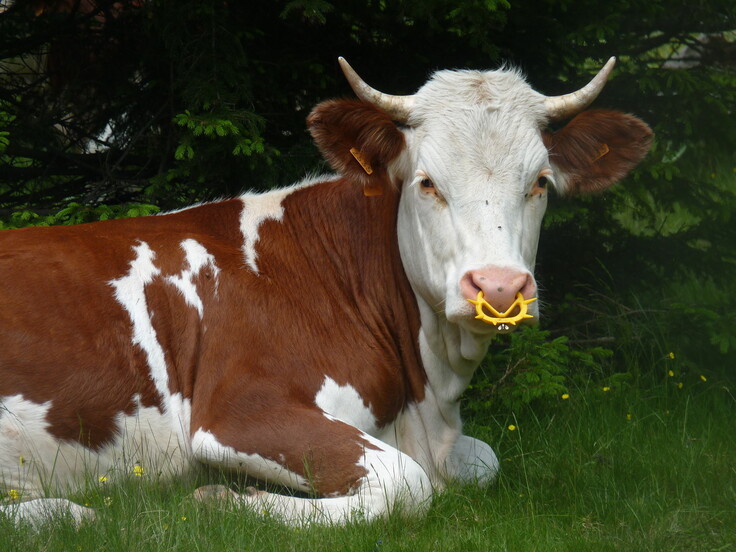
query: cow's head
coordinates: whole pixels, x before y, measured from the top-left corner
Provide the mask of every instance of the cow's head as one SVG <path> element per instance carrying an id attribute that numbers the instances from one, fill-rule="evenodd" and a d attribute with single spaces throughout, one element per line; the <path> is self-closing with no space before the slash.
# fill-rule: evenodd
<path id="1" fill-rule="evenodd" d="M 520 291 L 525 298 L 536 297 L 537 289 L 533 273 L 540 229 L 550 187 L 564 194 L 583 194 L 602 190 L 619 180 L 643 158 L 650 146 L 652 134 L 648 126 L 635 117 L 617 112 L 600 110 L 582 111 L 598 96 L 614 65 L 613 57 L 590 83 L 576 93 L 550 98 L 535 92 L 516 71 L 439 71 L 413 96 L 390 96 L 367 86 L 341 57 L 340 62 L 352 87 L 362 101 L 341 100 L 322 103 L 310 115 L 309 124 L 318 146 L 337 170 L 364 184 L 371 193 L 388 182 L 402 187 L 398 219 L 398 239 L 405 271 L 421 303 L 472 334 L 483 336 L 495 333 L 498 328 L 475 319 L 475 308 L 468 302 L 482 290 L 487 301 L 500 312 L 507 309 Z M 574 117 L 565 127 L 555 133 L 546 131 L 548 122 Z M 535 302 L 529 306 L 529 314 L 539 315 Z"/>

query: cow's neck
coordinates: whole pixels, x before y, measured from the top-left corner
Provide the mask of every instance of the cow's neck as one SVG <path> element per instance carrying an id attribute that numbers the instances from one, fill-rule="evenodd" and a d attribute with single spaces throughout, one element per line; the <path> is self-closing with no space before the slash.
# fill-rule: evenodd
<path id="1" fill-rule="evenodd" d="M 417 297 L 420 313 L 421 326 L 420 335 L 420 345 L 423 363 L 427 374 L 428 382 L 438 399 L 449 404 L 456 403 L 463 391 L 467 388 L 474 373 L 485 355 L 491 339 L 490 337 L 478 337 L 449 322 L 442 314 L 438 314 L 421 297 Z"/>

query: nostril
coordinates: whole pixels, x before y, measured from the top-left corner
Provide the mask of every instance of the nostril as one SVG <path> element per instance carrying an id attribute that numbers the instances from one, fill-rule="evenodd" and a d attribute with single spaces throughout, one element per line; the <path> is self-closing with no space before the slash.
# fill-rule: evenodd
<path id="1" fill-rule="evenodd" d="M 527 274 L 527 276 L 523 286 L 519 291 L 521 292 L 525 299 L 528 299 L 536 296 L 537 288 L 534 279 L 531 274 Z"/>

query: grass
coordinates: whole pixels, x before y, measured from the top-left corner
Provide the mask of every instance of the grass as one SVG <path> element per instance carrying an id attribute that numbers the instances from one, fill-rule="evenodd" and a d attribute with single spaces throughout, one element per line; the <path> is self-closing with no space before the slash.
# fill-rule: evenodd
<path id="1" fill-rule="evenodd" d="M 571 390 L 569 398 L 543 411 L 524 408 L 517 413 L 474 420 L 467 432 L 493 443 L 503 466 L 498 482 L 487 488 L 456 485 L 437 495 L 425 519 L 405 519 L 398 515 L 372 523 L 356 523 L 345 528 L 327 527 L 292 529 L 243 511 L 232 511 L 194 503 L 187 498 L 196 485 L 211 482 L 202 474 L 178 483 L 147 481 L 147 474 L 124 485 L 109 487 L 99 483 L 72 498 L 97 508 L 98 519 L 76 531 L 63 519 L 36 532 L 26 528 L 16 529 L 6 520 L 0 520 L 0 551 L 147 551 L 152 550 L 255 551 L 352 550 L 371 551 L 596 551 L 736 551 L 736 401 L 725 382 L 698 382 L 680 389 L 671 377 L 655 384 L 604 391 L 600 388 Z"/>

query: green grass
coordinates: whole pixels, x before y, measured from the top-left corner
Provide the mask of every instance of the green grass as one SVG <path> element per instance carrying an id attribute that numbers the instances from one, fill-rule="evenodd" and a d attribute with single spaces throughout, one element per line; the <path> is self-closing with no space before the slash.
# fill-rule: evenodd
<path id="1" fill-rule="evenodd" d="M 494 444 L 503 468 L 497 483 L 485 489 L 456 485 L 437 495 L 425 519 L 405 519 L 398 515 L 372 523 L 356 523 L 347 527 L 290 528 L 248 513 L 193 503 L 186 497 L 196 486 L 207 482 L 205 473 L 178 483 L 147 481 L 145 476 L 127 484 L 109 488 L 96 484 L 74 498 L 98 509 L 98 520 L 76 531 L 62 520 L 37 532 L 12 527 L 7 520 L 0 521 L 0 551 L 147 551 L 151 550 L 254 551 L 354 550 L 369 551 L 501 551 L 715 551 L 736 550 L 736 401 L 724 382 L 698 382 L 679 390 L 673 378 L 655 384 L 606 391 L 599 388 L 572 390 L 568 399 L 543 411 L 526 408 L 514 414 L 473 420 L 467 431 Z"/>

